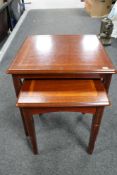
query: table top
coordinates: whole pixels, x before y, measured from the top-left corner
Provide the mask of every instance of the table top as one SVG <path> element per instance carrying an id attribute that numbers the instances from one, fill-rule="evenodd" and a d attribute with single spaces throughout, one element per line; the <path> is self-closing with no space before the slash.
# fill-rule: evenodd
<path id="1" fill-rule="evenodd" d="M 8 69 L 7 73 L 12 74 L 35 74 L 68 73 L 115 73 L 116 71 L 110 59 L 101 43 L 98 39 L 96 35 L 32 35 L 34 36 L 29 36 L 24 42 L 18 52 L 15 58 Z"/>
<path id="2" fill-rule="evenodd" d="M 81 107 L 104 106 L 109 105 L 109 101 L 105 90 L 103 84 L 100 80 L 75 80 L 70 80 L 27 80 L 23 83 L 18 99 L 17 106 L 20 107 L 51 107 L 79 107 L 83 106 Z"/>

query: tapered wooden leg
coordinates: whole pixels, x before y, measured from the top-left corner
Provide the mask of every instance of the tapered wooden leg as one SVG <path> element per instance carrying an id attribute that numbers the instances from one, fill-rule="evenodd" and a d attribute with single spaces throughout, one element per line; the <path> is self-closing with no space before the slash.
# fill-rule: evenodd
<path id="1" fill-rule="evenodd" d="M 96 114 L 93 116 L 92 123 L 90 136 L 88 148 L 87 152 L 90 154 L 94 153 L 93 152 L 96 140 L 99 130 L 101 122 L 102 117 L 103 115 L 104 107 L 98 107 L 96 111 Z"/>
<path id="2" fill-rule="evenodd" d="M 29 136 L 28 129 L 26 125 L 26 124 L 24 116 L 22 109 L 20 109 L 20 112 L 22 119 L 23 124 L 26 137 L 28 137 Z"/>
<path id="3" fill-rule="evenodd" d="M 25 121 L 28 131 L 32 146 L 32 149 L 34 154 L 38 154 L 38 150 L 36 137 L 35 128 L 33 117 L 28 111 L 30 110 L 26 111 L 24 110 L 26 109 L 23 109 L 24 117 Z"/>
<path id="4" fill-rule="evenodd" d="M 108 93 L 110 84 L 112 78 L 112 74 L 105 74 L 104 79 L 104 85 L 107 93 Z"/>
<path id="5" fill-rule="evenodd" d="M 12 77 L 15 91 L 16 95 L 16 97 L 18 97 L 22 84 L 21 79 L 20 79 L 14 75 Z M 24 129 L 26 136 L 30 135 L 28 133 L 28 131 L 25 123 L 24 116 L 22 110 L 23 109 L 20 109 L 20 113 L 22 118 Z"/>
<path id="6" fill-rule="evenodd" d="M 18 97 L 22 84 L 22 83 L 21 79 L 14 75 L 12 75 L 13 82 L 16 95 L 16 97 Z"/>

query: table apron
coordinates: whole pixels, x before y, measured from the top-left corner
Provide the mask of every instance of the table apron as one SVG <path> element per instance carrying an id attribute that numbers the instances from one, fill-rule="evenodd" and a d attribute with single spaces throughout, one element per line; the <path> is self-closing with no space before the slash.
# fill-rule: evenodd
<path id="1" fill-rule="evenodd" d="M 90 74 L 86 74 L 82 73 L 84 74 L 14 74 L 13 76 L 17 77 L 18 78 L 33 79 L 76 79 L 76 78 L 81 79 L 90 78 L 88 79 L 98 78 L 98 79 L 104 76 L 106 74 L 100 74 L 94 73 L 96 74 L 92 74 L 88 73 Z"/>

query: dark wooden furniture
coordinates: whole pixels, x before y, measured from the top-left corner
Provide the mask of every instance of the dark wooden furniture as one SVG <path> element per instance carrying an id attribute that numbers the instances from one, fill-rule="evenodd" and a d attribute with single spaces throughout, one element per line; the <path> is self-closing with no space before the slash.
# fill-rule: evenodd
<path id="1" fill-rule="evenodd" d="M 9 22 L 11 31 L 12 31 L 18 21 L 25 10 L 25 7 L 24 0 L 5 0 L 3 1 L 8 3 L 8 8 Z"/>
<path id="2" fill-rule="evenodd" d="M 0 42 L 5 38 L 8 33 L 9 28 L 9 24 L 8 9 L 8 3 L 3 3 L 0 7 Z"/>
<path id="3" fill-rule="evenodd" d="M 107 95 L 104 87 L 102 82 L 99 80 L 74 80 L 70 79 L 72 80 L 27 80 L 23 83 L 18 99 L 17 105 L 23 112 L 28 134 L 31 140 L 33 150 L 34 154 L 38 153 L 35 130 L 33 119 L 33 114 L 46 113 L 46 112 L 71 111 L 90 113 L 94 114 L 92 121 L 92 127 L 91 131 L 89 144 L 88 149 L 88 153 L 92 153 L 93 151 L 96 139 L 99 129 L 102 116 L 103 112 L 105 106 L 109 105 L 109 103 Z"/>
<path id="4" fill-rule="evenodd" d="M 106 92 L 108 92 L 111 80 L 112 74 L 117 73 L 111 61 L 105 51 L 101 43 L 95 35 L 40 35 L 38 36 L 31 36 L 26 39 L 20 49 L 7 71 L 7 73 L 11 74 L 13 78 L 14 87 L 16 92 L 16 96 L 18 97 L 22 84 L 22 79 L 99 79 L 103 82 Z M 21 114 L 23 121 L 26 135 L 28 135 L 25 122 L 23 113 L 21 108 Z"/>
<path id="5" fill-rule="evenodd" d="M 9 29 L 10 30 L 12 31 L 16 23 L 16 21 L 17 23 L 19 19 L 25 9 L 24 0 L 22 0 L 22 4 L 20 1 L 18 2 L 18 0 L 17 1 L 16 3 L 16 0 L 4 0 L 2 5 L 0 7 L 0 42 L 2 42 L 8 34 Z M 22 7 L 22 11 L 19 13 L 20 9 L 18 3 L 19 3 L 21 7 Z M 14 14 L 18 14 L 19 15 L 15 15 L 18 16 L 18 19 L 16 19 Z M 13 7 L 16 6 L 17 6 L 17 10 L 16 7 L 14 10 Z M 13 5 L 14 4 L 16 5 Z"/>

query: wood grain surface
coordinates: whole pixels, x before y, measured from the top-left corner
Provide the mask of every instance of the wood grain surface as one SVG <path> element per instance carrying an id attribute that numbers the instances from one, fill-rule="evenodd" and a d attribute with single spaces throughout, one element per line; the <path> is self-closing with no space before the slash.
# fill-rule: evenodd
<path id="1" fill-rule="evenodd" d="M 8 70 L 7 73 L 12 74 L 36 74 L 41 73 L 39 74 L 64 73 L 96 73 L 94 72 L 103 73 L 114 73 L 116 72 L 114 67 L 109 57 L 105 51 L 104 48 L 101 43 L 98 39 L 96 35 L 35 35 L 27 38 L 24 42 Z"/>
<path id="2" fill-rule="evenodd" d="M 88 107 L 97 106 L 104 106 L 109 105 L 109 101 L 106 93 L 102 83 L 98 80 L 75 80 L 71 79 L 73 80 L 25 80 L 20 92 L 17 104 L 18 107 L 71 107 L 90 106 Z"/>

